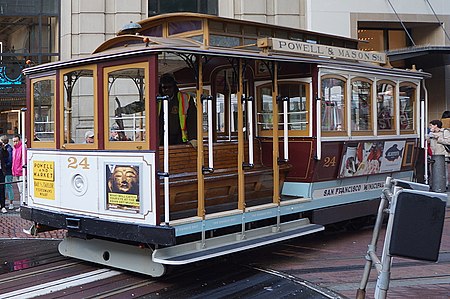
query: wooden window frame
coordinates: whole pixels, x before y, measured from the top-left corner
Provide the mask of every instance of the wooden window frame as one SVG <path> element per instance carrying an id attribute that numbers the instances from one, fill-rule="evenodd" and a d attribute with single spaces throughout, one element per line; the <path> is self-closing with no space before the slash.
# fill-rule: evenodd
<path id="1" fill-rule="evenodd" d="M 376 89 L 375 100 L 374 105 L 375 103 L 375 109 L 377 116 L 377 124 L 376 122 L 377 135 L 397 135 L 397 98 L 398 100 L 397 93 L 397 83 L 391 80 L 387 79 L 376 80 Z M 389 84 L 393 86 L 393 116 L 392 123 L 393 121 L 393 126 L 391 129 L 385 130 L 379 128 L 378 125 L 379 118 L 378 117 L 378 107 L 377 102 L 378 90 L 378 86 L 381 84 Z"/>
<path id="2" fill-rule="evenodd" d="M 351 90 L 349 91 L 350 99 L 349 98 L 350 104 L 351 104 L 353 91 L 353 82 L 358 81 L 360 81 L 365 82 L 370 84 L 370 94 L 369 98 L 370 102 L 369 109 L 370 113 L 369 114 L 369 122 L 370 126 L 368 130 L 353 130 L 351 127 L 351 123 L 349 125 L 349 129 L 351 133 L 352 136 L 373 136 L 374 134 L 374 127 L 376 124 L 375 125 L 374 120 L 373 109 L 374 103 L 373 99 L 374 99 L 373 91 L 373 87 L 374 81 L 371 80 L 365 77 L 355 77 L 350 80 L 350 86 Z M 351 116 L 351 112 L 350 114 L 350 122 L 353 122 L 352 121 Z M 350 112 L 351 110 L 351 105 L 348 105 L 350 106 Z"/>
<path id="3" fill-rule="evenodd" d="M 30 86 L 31 84 L 30 91 L 31 108 L 30 115 L 31 115 L 30 120 L 30 126 L 33 131 L 34 132 L 30 134 L 31 138 L 31 147 L 42 148 L 56 148 L 57 128 L 57 123 L 56 119 L 57 113 L 56 114 L 57 108 L 56 104 L 57 102 L 57 78 L 56 73 L 52 75 L 48 75 L 41 77 L 37 77 L 30 80 Z M 46 80 L 53 80 L 54 84 L 53 108 L 54 132 L 53 141 L 34 141 L 35 116 L 35 112 L 34 89 L 34 84 L 38 82 L 44 81 Z"/>
<path id="4" fill-rule="evenodd" d="M 288 129 L 288 137 L 304 137 L 310 135 L 311 118 L 312 106 L 311 108 L 310 89 L 310 83 L 305 81 L 292 79 L 286 80 L 279 80 L 277 85 L 285 85 L 289 84 L 294 85 L 305 85 L 305 91 L 306 101 L 305 105 L 307 109 L 306 118 L 306 128 L 303 130 L 294 130 Z M 272 84 L 271 82 L 267 82 L 256 87 L 257 102 L 256 113 L 262 112 L 262 101 L 261 89 L 265 87 L 270 87 L 271 89 Z M 273 129 L 261 130 L 256 123 L 257 133 L 259 137 L 273 137 Z M 283 136 L 283 129 L 278 129 L 279 136 Z M 279 122 L 279 126 L 281 126 L 283 122 Z M 256 122 L 258 118 L 256 116 L 255 121 Z"/>
<path id="5" fill-rule="evenodd" d="M 321 125 L 321 134 L 323 137 L 340 136 L 348 136 L 349 126 L 347 119 L 348 107 L 348 86 L 347 81 L 348 83 L 348 78 L 344 76 L 335 74 L 325 74 L 321 76 L 320 81 L 320 88 L 319 92 L 321 101 L 321 107 L 322 105 L 323 98 L 322 91 L 322 85 L 323 87 L 322 81 L 325 79 L 335 79 L 340 80 L 344 82 L 344 92 L 343 99 L 345 107 L 344 106 L 343 112 L 344 110 L 343 121 L 343 129 L 340 131 L 333 131 L 323 130 L 322 127 L 322 122 Z M 321 108 L 321 113 L 320 117 L 322 118 L 322 114 L 323 112 Z"/>
<path id="6" fill-rule="evenodd" d="M 150 85 L 150 67 L 148 61 L 141 61 L 143 62 L 126 63 L 109 66 L 105 66 L 102 71 L 103 75 L 103 102 L 104 128 L 103 132 L 105 149 L 110 150 L 148 150 L 150 142 Z M 145 118 L 146 138 L 142 141 L 110 141 L 109 138 L 110 133 L 109 118 L 109 94 L 108 90 L 109 86 L 108 77 L 109 73 L 130 68 L 143 68 L 144 72 L 145 92 L 144 90 L 145 108 Z"/>
<path id="7" fill-rule="evenodd" d="M 417 96 L 418 84 L 408 81 L 404 81 L 399 84 L 399 92 L 400 94 L 400 89 L 405 86 L 409 86 L 414 88 L 414 90 L 415 90 L 413 94 L 414 96 L 414 100 L 412 101 L 412 105 L 411 105 L 413 110 L 412 114 L 413 118 L 413 126 L 412 124 L 413 129 L 411 130 L 402 129 L 400 124 L 400 133 L 401 135 L 406 134 L 416 134 L 417 132 L 417 109 L 418 109 L 417 105 L 418 101 L 417 100 Z M 399 109 L 400 107 L 400 96 L 398 100 L 399 102 Z"/>
<path id="8" fill-rule="evenodd" d="M 60 129 L 59 135 L 61 142 L 61 148 L 68 149 L 93 149 L 97 148 L 99 144 L 98 105 L 98 84 L 97 69 L 97 65 L 89 65 L 85 66 L 77 67 L 66 69 L 61 70 L 59 76 L 59 83 L 60 85 L 59 90 L 59 94 L 60 104 L 59 111 L 61 118 L 60 125 L 59 123 Z M 93 89 L 94 111 L 94 143 L 90 144 L 76 143 L 64 143 L 64 128 L 65 124 L 64 120 L 65 116 L 64 111 L 64 101 L 65 103 L 64 95 L 65 91 L 64 86 L 64 75 L 77 70 L 89 70 L 93 71 Z"/>

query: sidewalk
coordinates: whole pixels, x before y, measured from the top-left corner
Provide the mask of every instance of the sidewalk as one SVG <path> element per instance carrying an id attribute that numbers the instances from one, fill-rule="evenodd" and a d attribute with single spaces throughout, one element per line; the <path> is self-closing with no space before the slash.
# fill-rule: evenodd
<path id="1" fill-rule="evenodd" d="M 20 217 L 20 212 L 16 210 L 19 206 L 19 202 L 18 193 L 16 189 L 14 189 L 16 197 L 14 203 L 15 209 L 11 210 L 7 210 L 7 213 L 0 213 L 0 239 L 33 238 L 56 239 L 63 239 L 65 231 L 61 230 L 49 232 L 41 233 L 35 237 L 30 235 L 23 232 L 23 229 L 29 229 L 33 223 Z M 9 200 L 6 204 L 6 208 L 8 208 Z"/>

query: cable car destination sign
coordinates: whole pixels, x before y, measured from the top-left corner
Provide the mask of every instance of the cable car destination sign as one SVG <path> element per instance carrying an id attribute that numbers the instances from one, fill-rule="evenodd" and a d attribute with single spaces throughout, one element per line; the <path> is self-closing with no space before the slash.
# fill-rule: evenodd
<path id="1" fill-rule="evenodd" d="M 258 47 L 269 49 L 276 52 L 285 52 L 297 54 L 336 58 L 362 61 L 375 63 L 386 64 L 386 54 L 379 52 L 370 52 L 346 48 L 304 42 L 275 38 L 264 38 L 258 40 Z"/>

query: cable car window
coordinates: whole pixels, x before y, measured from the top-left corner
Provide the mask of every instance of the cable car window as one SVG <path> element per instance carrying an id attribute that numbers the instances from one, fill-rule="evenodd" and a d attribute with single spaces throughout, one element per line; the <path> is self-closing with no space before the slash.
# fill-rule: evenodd
<path id="1" fill-rule="evenodd" d="M 259 90 L 260 102 L 263 104 L 259 107 L 258 118 L 258 128 L 260 133 L 265 130 L 272 130 L 273 126 L 273 116 L 272 93 L 272 88 L 269 86 L 265 87 L 261 87 Z"/>
<path id="2" fill-rule="evenodd" d="M 288 97 L 288 126 L 289 130 L 306 130 L 308 122 L 308 112 L 307 107 L 306 84 L 291 83 L 287 84 L 285 83 L 281 83 L 278 90 L 281 97 Z M 283 115 L 282 115 L 284 111 L 282 102 L 280 103 L 279 110 L 280 115 L 279 120 L 279 124 L 283 124 Z"/>
<path id="3" fill-rule="evenodd" d="M 141 35 L 150 36 L 161 37 L 164 35 L 162 34 L 163 30 L 162 25 L 158 25 L 149 28 L 142 32 Z"/>
<path id="4" fill-rule="evenodd" d="M 230 99 L 226 99 L 227 95 L 221 93 L 217 93 L 216 96 L 216 131 L 222 136 L 232 134 L 237 132 L 238 120 L 237 121 L 238 115 L 238 104 L 236 94 L 229 95 Z M 228 109 L 231 109 L 231 116 L 228 120 L 227 116 L 230 115 L 227 113 Z M 245 113 L 245 106 L 242 107 Z M 244 123 L 246 118 L 244 114 Z M 231 130 L 228 133 L 228 127 Z M 204 116 L 204 124 L 206 119 Z M 204 110 L 206 109 L 204 105 Z"/>
<path id="5" fill-rule="evenodd" d="M 225 133 L 225 114 L 226 116 L 225 109 L 225 95 L 221 93 L 217 93 L 216 96 L 216 106 L 217 120 L 216 124 L 217 126 L 216 131 L 221 133 Z"/>
<path id="6" fill-rule="evenodd" d="M 400 93 L 399 97 L 400 107 L 400 129 L 401 133 L 407 133 L 414 132 L 415 128 L 415 121 L 414 117 L 415 113 L 416 93 L 416 85 L 406 83 L 400 85 Z"/>
<path id="7" fill-rule="evenodd" d="M 389 82 L 385 81 L 381 81 L 377 83 L 377 126 L 379 131 L 384 131 L 395 130 L 395 110 L 394 106 L 395 92 L 395 85 Z"/>
<path id="8" fill-rule="evenodd" d="M 210 34 L 210 46 L 225 47 L 230 47 L 228 48 L 236 47 L 240 45 L 241 45 L 241 38 L 237 37 L 219 35 Z"/>
<path id="9" fill-rule="evenodd" d="M 108 80 L 108 118 L 107 125 L 110 131 L 109 141 L 120 141 L 124 142 L 139 141 L 145 141 L 146 137 L 145 134 L 146 122 L 145 117 L 146 113 L 145 108 L 145 67 L 129 67 L 109 72 L 107 76 Z"/>
<path id="10" fill-rule="evenodd" d="M 238 128 L 238 107 L 237 94 L 234 93 L 230 95 L 231 101 L 231 107 L 230 105 L 231 111 L 231 120 L 230 124 L 231 128 L 231 132 L 237 132 Z"/>
<path id="11" fill-rule="evenodd" d="M 32 102 L 33 122 L 32 127 L 34 127 L 34 141 L 48 142 L 55 143 L 55 78 L 50 78 L 38 79 L 32 82 Z"/>
<path id="12" fill-rule="evenodd" d="M 351 131 L 368 131 L 372 130 L 372 121 L 371 110 L 372 112 L 371 103 L 371 83 L 367 81 L 363 80 L 353 80 L 352 83 L 351 111 Z"/>
<path id="13" fill-rule="evenodd" d="M 73 70 L 63 74 L 62 78 L 63 88 L 63 122 L 64 134 L 63 138 L 64 144 L 69 144 L 73 143 L 78 144 L 92 144 L 97 140 L 98 134 L 95 134 L 95 107 L 94 103 L 96 88 L 94 88 L 95 84 L 94 75 L 94 69 L 80 69 Z"/>
<path id="14" fill-rule="evenodd" d="M 321 113 L 322 113 L 321 117 L 322 131 L 343 131 L 346 129 L 345 122 L 345 81 L 342 79 L 334 77 L 323 77 L 321 83 Z"/>
<path id="15" fill-rule="evenodd" d="M 176 22 L 170 22 L 168 26 L 169 34 L 169 35 L 173 35 L 185 32 L 192 31 L 200 30 L 202 26 L 202 25 L 201 21 L 191 20 L 190 21 Z"/>
<path id="16" fill-rule="evenodd" d="M 236 79 L 232 70 L 230 69 L 224 69 L 217 73 L 215 80 L 216 116 L 216 131 L 219 133 L 217 138 L 229 138 L 237 132 L 238 126 L 238 111 L 237 90 Z M 243 108 L 245 112 L 245 104 Z M 244 123 L 245 121 L 245 114 L 244 116 Z"/>
<path id="17" fill-rule="evenodd" d="M 300 82 L 280 82 L 278 88 L 279 95 L 283 98 L 287 98 L 288 104 L 288 127 L 290 135 L 306 135 L 308 127 L 308 99 L 307 95 L 308 91 L 308 84 Z M 258 128 L 260 135 L 265 135 L 264 131 L 273 130 L 273 116 L 272 93 L 271 85 L 265 85 L 258 88 L 258 94 L 261 103 L 258 107 L 257 120 L 258 124 Z M 278 117 L 279 129 L 282 130 L 284 118 L 283 114 L 284 110 L 282 101 L 279 101 L 278 108 L 279 113 Z"/>

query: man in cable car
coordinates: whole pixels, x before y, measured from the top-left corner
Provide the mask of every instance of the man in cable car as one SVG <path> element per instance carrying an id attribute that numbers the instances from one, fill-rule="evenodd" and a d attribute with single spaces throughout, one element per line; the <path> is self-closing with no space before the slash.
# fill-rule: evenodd
<path id="1" fill-rule="evenodd" d="M 186 143 L 188 142 L 196 148 L 197 143 L 196 139 L 197 131 L 197 117 L 196 106 L 193 98 L 188 94 L 180 91 L 177 85 L 175 78 L 169 74 L 163 74 L 160 79 L 160 84 L 159 91 L 161 95 L 169 97 L 168 111 L 169 137 L 169 144 L 172 145 Z M 160 144 L 163 145 L 163 122 L 162 103 L 159 104 L 160 126 Z"/>
<path id="2" fill-rule="evenodd" d="M 169 74 L 163 74 L 160 79 L 159 94 L 165 96 L 169 97 L 168 113 L 169 137 L 169 145 L 173 145 L 187 143 L 189 142 L 193 147 L 197 147 L 197 114 L 195 101 L 190 95 L 179 90 L 177 83 L 173 75 Z M 116 117 L 122 117 L 122 113 L 127 114 L 131 114 L 143 111 L 145 106 L 144 101 L 137 101 L 129 104 L 123 107 L 120 106 L 120 101 L 116 98 L 119 107 L 116 110 Z M 160 145 L 163 145 L 164 140 L 162 104 L 161 101 L 158 106 L 159 117 Z M 126 136 L 125 139 L 119 137 L 119 140 L 126 140 Z"/>

